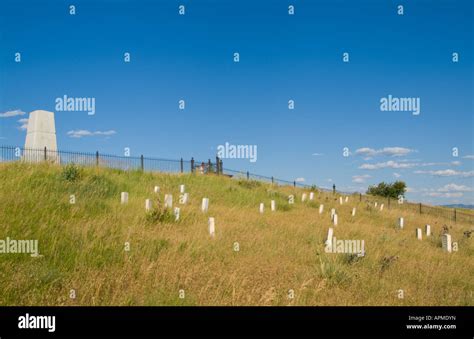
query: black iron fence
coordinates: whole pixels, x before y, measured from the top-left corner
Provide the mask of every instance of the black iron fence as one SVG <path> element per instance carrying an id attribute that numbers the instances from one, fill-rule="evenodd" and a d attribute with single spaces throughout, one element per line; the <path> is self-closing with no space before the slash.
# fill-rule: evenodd
<path id="1" fill-rule="evenodd" d="M 55 150 L 41 149 L 26 149 L 21 147 L 5 146 L 0 146 L 0 162 L 24 161 L 31 162 L 49 162 L 61 165 L 74 164 L 85 166 L 98 166 L 126 170 L 137 170 L 157 172 L 194 173 L 224 175 L 235 178 L 260 181 L 283 186 L 289 186 L 313 189 L 319 191 L 332 192 L 339 195 L 353 195 L 361 201 L 372 203 L 384 204 L 385 209 L 397 208 L 422 214 L 428 214 L 446 218 L 455 222 L 464 222 L 474 224 L 474 212 L 456 209 L 425 205 L 418 203 L 405 202 L 401 204 L 395 199 L 365 195 L 354 193 L 337 192 L 333 190 L 325 189 L 295 181 L 290 181 L 256 174 L 245 171 L 238 171 L 224 168 L 222 159 L 216 158 L 214 162 L 209 159 L 205 161 L 198 161 L 193 158 L 186 160 L 181 159 L 177 160 L 144 157 L 143 154 L 139 157 L 111 155 L 97 152 L 93 153 Z"/>

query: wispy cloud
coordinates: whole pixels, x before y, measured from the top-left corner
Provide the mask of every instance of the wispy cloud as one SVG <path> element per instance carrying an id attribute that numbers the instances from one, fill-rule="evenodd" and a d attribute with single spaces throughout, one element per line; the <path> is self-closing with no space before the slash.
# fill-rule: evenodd
<path id="1" fill-rule="evenodd" d="M 446 170 L 429 171 L 425 171 L 417 170 L 419 171 L 414 171 L 415 174 L 427 174 L 432 176 L 443 177 L 449 177 L 453 176 L 464 177 L 473 177 L 474 175 L 474 171 L 458 171 L 450 169 L 444 169 Z"/>
<path id="2" fill-rule="evenodd" d="M 110 136 L 116 134 L 116 131 L 112 130 L 104 131 L 98 131 L 78 130 L 72 130 L 67 132 L 67 135 L 71 137 L 72 138 L 79 138 L 91 136 Z"/>
<path id="3" fill-rule="evenodd" d="M 325 154 L 321 153 L 313 153 L 312 156 L 322 156 Z"/>
<path id="4" fill-rule="evenodd" d="M 423 195 L 427 196 L 434 197 L 455 198 L 458 198 L 463 196 L 463 193 L 461 192 L 429 192 Z"/>
<path id="5" fill-rule="evenodd" d="M 352 182 L 357 183 L 365 183 L 368 178 L 372 178 L 371 177 L 370 175 L 354 175 L 356 176 L 352 176 Z"/>
<path id="6" fill-rule="evenodd" d="M 17 116 L 21 116 L 25 114 L 26 113 L 18 109 L 10 111 L 9 111 L 2 113 L 0 113 L 0 118 L 5 118 Z"/>
<path id="7" fill-rule="evenodd" d="M 474 159 L 474 155 L 465 155 L 467 156 L 463 156 L 462 158 L 467 159 Z"/>
<path id="8" fill-rule="evenodd" d="M 27 118 L 22 118 L 24 119 L 20 119 L 19 118 L 18 123 L 20 123 L 20 127 L 19 125 L 18 129 L 23 131 L 27 130 L 28 124 L 29 119 Z"/>
<path id="9" fill-rule="evenodd" d="M 458 166 L 461 164 L 459 161 L 445 162 L 423 162 L 425 163 L 411 162 L 406 160 L 396 161 L 389 160 L 389 161 L 370 164 L 371 163 L 362 164 L 358 169 L 375 170 L 387 168 L 398 169 L 408 169 L 418 167 L 441 166 Z"/>
<path id="10" fill-rule="evenodd" d="M 459 185 L 452 183 L 450 184 L 445 185 L 437 190 L 439 192 L 470 192 L 474 191 L 474 189 L 465 185 Z"/>
<path id="11" fill-rule="evenodd" d="M 301 177 L 299 177 L 294 180 L 297 182 L 304 182 L 305 180 L 305 178 Z"/>
<path id="12" fill-rule="evenodd" d="M 355 151 L 355 154 L 358 155 L 362 156 L 366 158 L 370 158 L 378 156 L 395 156 L 393 157 L 405 156 L 411 153 L 415 152 L 417 151 L 412 149 L 401 147 L 386 147 L 378 150 L 366 147 L 362 148 L 360 148 Z"/>
<path id="13" fill-rule="evenodd" d="M 395 178 L 399 178 L 402 176 L 398 173 L 394 172 L 393 175 Z"/>

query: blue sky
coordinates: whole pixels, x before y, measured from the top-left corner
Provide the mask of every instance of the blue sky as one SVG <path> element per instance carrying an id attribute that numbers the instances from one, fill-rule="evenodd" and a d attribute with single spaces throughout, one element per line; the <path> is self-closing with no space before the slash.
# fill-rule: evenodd
<path id="1" fill-rule="evenodd" d="M 30 111 L 41 109 L 55 112 L 58 147 L 65 150 L 96 151 L 122 155 L 127 146 L 132 154 L 171 158 L 214 158 L 219 144 L 257 145 L 258 159 L 254 164 L 247 159 L 224 159 L 224 167 L 292 180 L 304 177 L 304 183 L 350 191 L 362 190 L 381 181 L 405 180 L 409 188 L 408 199 L 434 204 L 457 203 L 474 203 L 473 80 L 473 1 L 390 1 L 378 0 L 346 1 L 232 1 L 228 0 L 156 1 L 3 1 L 0 5 L 0 144 L 24 146 L 26 132 L 21 128 Z M 62 96 L 96 98 L 96 113 L 55 111 L 55 99 Z M 389 95 L 401 98 L 420 98 L 420 115 L 405 111 L 380 111 L 380 99 Z M 184 111 L 177 106 L 180 98 L 187 102 Z M 185 15 L 178 15 L 178 5 L 185 5 Z M 288 110 L 288 100 L 295 100 L 295 109 Z M 76 5 L 76 15 L 70 15 L 69 5 Z M 288 5 L 294 5 L 295 15 L 288 15 Z M 404 15 L 397 15 L 398 5 L 404 5 Z M 452 147 L 459 148 L 459 157 L 452 156 Z M 458 63 L 451 60 L 454 52 L 460 54 Z M 123 62 L 125 52 L 130 53 L 130 63 Z M 349 53 L 349 63 L 342 62 L 344 52 Z M 240 53 L 240 62 L 234 62 L 234 52 Z M 21 53 L 21 62 L 15 62 L 15 53 Z M 346 146 L 351 155 L 342 156 Z"/>

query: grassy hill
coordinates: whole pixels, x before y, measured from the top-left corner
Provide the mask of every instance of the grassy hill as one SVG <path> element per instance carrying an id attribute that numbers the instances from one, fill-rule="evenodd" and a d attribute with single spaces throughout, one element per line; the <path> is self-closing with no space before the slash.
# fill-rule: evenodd
<path id="1" fill-rule="evenodd" d="M 473 227 L 410 212 L 384 208 L 383 212 L 353 197 L 342 206 L 333 194 L 317 192 L 314 201 L 300 202 L 303 190 L 223 177 L 185 174 L 157 174 L 97 168 L 64 169 L 53 164 L 0 164 L 0 239 L 38 239 L 40 256 L 35 258 L 27 254 L 0 254 L 0 305 L 474 305 L 474 237 L 462 234 Z M 331 222 L 330 210 L 335 207 L 340 221 L 333 234 L 339 239 L 359 239 L 365 241 L 366 256 L 362 257 L 345 254 L 324 253 L 324 245 Z M 171 214 L 160 209 L 152 213 L 145 212 L 145 199 L 150 198 L 156 208 L 166 192 L 173 195 L 173 205 L 181 208 L 180 220 L 176 222 Z M 459 248 L 458 252 L 448 253 L 442 251 L 440 234 L 445 223 Z M 423 228 L 426 223 L 431 225 L 433 235 L 420 241 L 415 238 L 415 227 Z M 179 184 L 184 184 L 191 198 L 187 205 L 178 205 Z M 208 217 L 215 217 L 216 233 L 215 238 L 209 237 Z M 210 199 L 209 211 L 203 214 L 200 209 L 203 196 Z M 120 204 L 121 191 L 129 192 L 129 204 Z M 396 228 L 400 216 L 405 218 L 404 230 Z M 295 204 L 289 206 L 287 196 L 295 193 Z M 276 200 L 277 212 L 270 212 L 270 202 Z M 259 202 L 265 202 L 265 214 L 259 214 Z M 158 195 L 152 191 L 156 184 L 162 189 Z M 324 214 L 317 213 L 320 203 L 324 204 Z M 351 217 L 352 207 L 357 207 L 356 217 Z M 75 195 L 76 203 L 70 204 L 70 194 Z M 124 250 L 128 241 L 131 250 Z M 70 298 L 72 288 L 76 297 Z"/>

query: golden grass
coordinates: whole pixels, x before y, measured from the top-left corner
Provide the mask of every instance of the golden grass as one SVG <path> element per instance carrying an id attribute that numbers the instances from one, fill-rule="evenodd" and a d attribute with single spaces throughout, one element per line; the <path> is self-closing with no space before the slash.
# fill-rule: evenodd
<path id="1" fill-rule="evenodd" d="M 0 254 L 0 305 L 473 305 L 474 275 L 474 241 L 462 234 L 473 226 L 397 209 L 396 205 L 381 212 L 352 197 L 342 207 L 332 194 L 316 192 L 314 202 L 301 202 L 302 189 L 261 184 L 249 185 L 225 177 L 179 174 L 156 174 L 93 168 L 81 168 L 81 178 L 73 183 L 63 179 L 61 167 L 44 164 L 32 165 L 16 163 L 0 165 L 0 239 L 38 239 L 41 258 L 33 258 L 26 254 Z M 359 239 L 365 241 L 366 256 L 352 262 L 346 254 L 324 253 L 324 242 L 331 223 L 330 208 L 336 207 L 340 224 L 334 228 L 337 239 Z M 173 194 L 173 205 L 181 207 L 181 221 L 167 223 L 151 222 L 145 211 L 145 198 L 153 198 L 155 207 L 165 193 Z M 450 254 L 442 251 L 440 233 L 445 223 L 460 249 Z M 426 223 L 431 225 L 433 235 L 420 241 L 415 238 L 415 227 L 423 228 Z M 191 200 L 187 205 L 178 205 L 179 184 L 185 184 Z M 216 235 L 214 239 L 209 236 L 207 222 L 210 215 L 216 219 Z M 205 214 L 200 211 L 202 197 L 210 198 L 209 212 Z M 129 204 L 120 205 L 120 191 L 129 191 Z M 397 229 L 397 218 L 405 217 L 405 229 Z M 287 203 L 288 194 L 296 194 L 295 204 L 290 207 Z M 270 199 L 277 200 L 277 212 L 270 212 Z M 69 204 L 69 194 L 76 194 L 76 205 Z M 262 216 L 258 210 L 260 201 L 265 203 L 265 212 Z M 318 215 L 319 203 L 324 203 L 324 214 Z M 162 187 L 159 195 L 152 192 L 155 185 Z M 71 289 L 76 291 L 76 299 L 69 298 Z M 352 206 L 357 208 L 356 217 L 351 217 Z M 130 251 L 124 251 L 126 241 L 130 243 Z M 184 290 L 185 298 L 179 298 L 179 290 Z M 289 290 L 294 290 L 294 299 L 289 298 Z M 237 241 L 241 251 L 233 251 Z M 399 298 L 399 290 L 403 290 L 404 298 Z"/>

